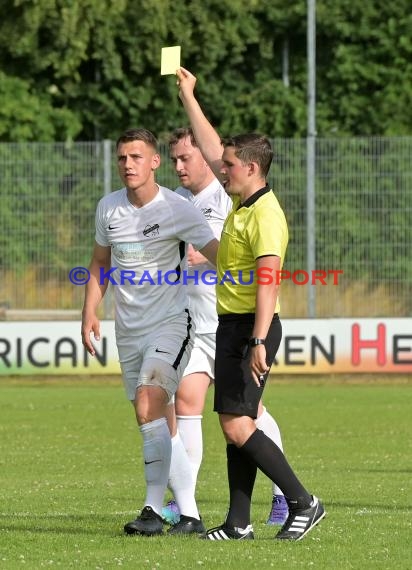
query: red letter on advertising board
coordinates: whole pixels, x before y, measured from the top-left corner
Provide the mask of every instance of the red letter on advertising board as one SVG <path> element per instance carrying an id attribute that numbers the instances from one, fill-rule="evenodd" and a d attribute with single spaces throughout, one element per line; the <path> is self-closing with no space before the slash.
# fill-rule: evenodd
<path id="1" fill-rule="evenodd" d="M 361 360 L 360 351 L 363 349 L 375 349 L 377 352 L 377 361 L 378 365 L 383 366 L 386 364 L 386 344 L 385 340 L 386 336 L 385 325 L 381 323 L 377 326 L 378 338 L 375 340 L 362 340 L 360 337 L 360 325 L 355 323 L 352 327 L 352 364 L 357 365 L 361 365 Z"/>

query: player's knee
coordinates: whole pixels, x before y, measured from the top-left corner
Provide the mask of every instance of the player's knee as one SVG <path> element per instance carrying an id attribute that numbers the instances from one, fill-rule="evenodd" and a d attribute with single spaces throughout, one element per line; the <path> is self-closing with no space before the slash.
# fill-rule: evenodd
<path id="1" fill-rule="evenodd" d="M 136 418 L 139 425 L 143 425 L 150 422 L 163 417 L 166 417 L 167 407 L 169 396 L 167 392 L 162 388 L 152 385 L 141 385 L 137 388 L 134 403 Z"/>
<path id="2" fill-rule="evenodd" d="M 252 419 L 246 416 L 237 417 L 224 415 L 220 415 L 220 422 L 223 433 L 227 442 L 235 445 L 239 447 L 243 446 L 256 429 L 256 428 Z"/>

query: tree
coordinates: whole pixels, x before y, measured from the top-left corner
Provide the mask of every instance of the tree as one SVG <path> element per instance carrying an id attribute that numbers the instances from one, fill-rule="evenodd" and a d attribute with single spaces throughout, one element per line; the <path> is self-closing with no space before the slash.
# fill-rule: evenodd
<path id="1" fill-rule="evenodd" d="M 198 93 L 207 114 L 222 133 L 257 130 L 279 137 L 300 137 L 306 135 L 306 0 L 292 0 L 288 3 L 277 0 L 182 0 L 41 0 L 4 0 L 0 5 L 0 63 L 2 87 L 0 91 L 0 140 L 51 140 L 115 138 L 124 127 L 143 124 L 162 138 L 176 125 L 185 121 L 173 76 L 160 77 L 160 48 L 169 45 L 182 45 L 182 63 L 198 76 Z M 409 0 L 386 2 L 382 0 L 317 0 L 317 126 L 319 135 L 403 135 L 412 133 L 412 17 Z M 289 65 L 289 85 L 282 81 L 282 53 L 286 53 Z"/>

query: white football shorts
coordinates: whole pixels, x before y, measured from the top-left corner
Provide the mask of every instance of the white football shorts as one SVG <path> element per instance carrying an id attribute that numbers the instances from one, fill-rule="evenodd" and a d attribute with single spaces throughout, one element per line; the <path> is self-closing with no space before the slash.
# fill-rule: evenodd
<path id="1" fill-rule="evenodd" d="M 163 387 L 170 400 L 175 393 L 184 370 L 188 363 L 193 346 L 195 332 L 193 323 L 187 311 L 170 321 L 165 323 L 147 335 L 128 337 L 123 335 L 117 337 L 117 345 L 125 390 L 129 400 L 134 401 L 137 388 L 143 385 L 153 385 Z"/>
<path id="2" fill-rule="evenodd" d="M 214 333 L 195 334 L 194 343 L 189 362 L 184 371 L 183 376 L 199 372 L 205 372 L 214 381 L 215 354 L 216 346 L 216 334 Z"/>

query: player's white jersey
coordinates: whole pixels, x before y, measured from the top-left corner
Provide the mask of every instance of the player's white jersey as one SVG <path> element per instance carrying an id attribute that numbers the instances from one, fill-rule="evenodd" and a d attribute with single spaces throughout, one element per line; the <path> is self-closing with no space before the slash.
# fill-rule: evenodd
<path id="1" fill-rule="evenodd" d="M 124 335 L 142 335 L 179 314 L 189 305 L 187 287 L 179 277 L 186 268 L 186 243 L 192 243 L 196 249 L 201 249 L 214 238 L 213 232 L 202 214 L 191 204 L 167 188 L 159 186 L 159 191 L 152 201 L 140 208 L 135 207 L 128 201 L 126 188 L 114 192 L 101 199 L 96 210 L 96 241 L 100 246 L 111 246 L 111 270 L 105 273 L 101 268 L 101 277 L 105 277 L 112 283 L 115 298 L 116 316 L 116 333 L 118 338 Z"/>
<path id="2" fill-rule="evenodd" d="M 216 299 L 215 286 L 210 284 L 204 284 L 212 281 L 211 280 L 212 275 L 206 272 L 212 271 L 216 276 L 216 268 L 209 263 L 205 263 L 189 268 L 189 275 L 194 275 L 197 271 L 198 280 L 198 284 L 188 281 L 188 285 L 190 300 L 190 311 L 196 325 L 196 333 L 202 334 L 215 332 L 218 324 L 216 309 Z M 217 179 L 216 179 L 203 190 L 194 196 L 191 191 L 182 187 L 178 187 L 175 192 L 193 204 L 203 215 L 209 225 L 212 229 L 215 236 L 219 241 L 225 219 L 232 208 L 232 201 L 223 188 Z M 199 275 L 205 275 L 205 279 L 201 279 Z"/>

